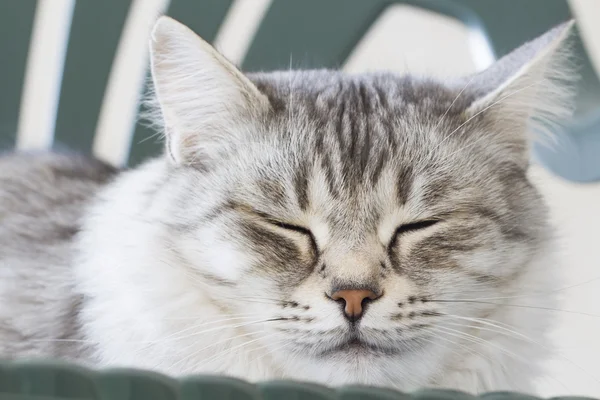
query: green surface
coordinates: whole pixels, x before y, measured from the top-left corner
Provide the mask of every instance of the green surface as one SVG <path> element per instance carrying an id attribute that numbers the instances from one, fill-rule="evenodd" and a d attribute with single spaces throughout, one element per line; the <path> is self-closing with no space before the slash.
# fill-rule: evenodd
<path id="1" fill-rule="evenodd" d="M 13 1 L 1 0 L 0 5 L 0 54 L 2 54 L 2 61 L 0 73 L 0 148 L 12 148 L 16 134 L 23 82 L 36 3 L 36 0 L 23 0 Z"/>
<path id="2" fill-rule="evenodd" d="M 274 0 L 266 14 L 249 49 L 242 66 L 244 70 L 249 71 L 280 69 L 289 69 L 291 60 L 293 68 L 313 68 L 320 67 L 335 68 L 340 66 L 369 27 L 391 2 L 382 0 L 306 0 L 298 1 Z"/>
<path id="3" fill-rule="evenodd" d="M 250 71 L 268 69 L 288 69 L 291 55 L 294 67 L 305 68 L 325 67 L 330 68 L 339 67 L 368 29 L 389 6 L 402 4 L 420 7 L 448 15 L 480 29 L 489 35 L 490 43 L 498 56 L 504 55 L 524 42 L 541 34 L 551 27 L 569 18 L 570 10 L 565 0 L 529 0 L 525 2 L 518 0 L 389 0 L 304 0 L 300 2 L 292 2 L 285 0 L 274 0 L 259 28 L 243 64 L 244 69 Z"/>
<path id="4" fill-rule="evenodd" d="M 522 394 L 505 392 L 490 393 L 476 396 L 457 391 L 431 390 L 422 390 L 408 394 L 388 389 L 354 386 L 347 386 L 335 389 L 317 385 L 286 381 L 271 381 L 254 385 L 237 379 L 215 376 L 198 376 L 178 380 L 151 372 L 135 370 L 115 370 L 95 371 L 62 363 L 14 363 L 0 363 L 0 400 L 65 400 L 69 399 L 88 400 L 412 400 L 474 400 L 478 398 L 488 400 L 537 400 L 538 398 Z M 555 400 L 567 400 L 584 399 L 574 397 L 555 398 Z"/>
<path id="5" fill-rule="evenodd" d="M 86 152 L 90 151 L 112 64 L 129 8 L 132 0 L 81 1 L 75 2 L 67 52 L 66 54 L 62 84 L 55 128 L 55 145 L 68 147 L 75 150 Z"/>

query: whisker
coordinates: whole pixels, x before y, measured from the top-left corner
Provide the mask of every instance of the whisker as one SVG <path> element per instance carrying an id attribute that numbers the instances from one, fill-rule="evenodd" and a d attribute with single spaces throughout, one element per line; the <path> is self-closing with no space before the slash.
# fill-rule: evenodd
<path id="1" fill-rule="evenodd" d="M 277 305 L 278 303 L 271 301 L 259 299 L 238 298 L 236 297 L 221 296 L 222 299 L 225 299 L 235 301 L 239 301 L 255 303 L 260 304 Z"/>
<path id="2" fill-rule="evenodd" d="M 452 340 L 439 334 L 437 334 L 433 331 L 429 331 L 428 333 L 432 334 L 436 339 L 443 340 L 449 343 L 453 346 L 458 346 L 464 350 L 468 351 L 469 353 L 478 355 L 490 362 L 490 364 L 493 364 L 492 358 L 482 353 L 475 350 L 464 344 L 457 341 Z M 465 356 L 457 350 L 454 350 L 448 346 L 443 346 L 459 356 Z M 435 345 L 440 344 L 431 339 L 421 338 L 421 340 L 425 340 Z"/>
<path id="3" fill-rule="evenodd" d="M 161 131 L 158 131 L 154 133 L 140 140 L 139 140 L 137 144 L 142 144 L 149 140 L 155 139 L 163 136 Z"/>
<path id="4" fill-rule="evenodd" d="M 288 346 L 287 342 L 282 345 L 272 349 L 265 353 L 253 359 L 248 362 L 248 365 L 252 365 L 252 363 L 254 363 L 265 357 L 274 353 Z M 254 350 L 259 350 L 261 349 L 270 347 L 273 343 L 269 343 Z M 283 341 L 285 340 L 281 339 L 277 341 L 278 343 L 285 342 Z"/>
<path id="5" fill-rule="evenodd" d="M 189 334 L 185 335 L 181 335 L 181 333 L 205 326 L 202 324 L 198 324 L 180 331 L 179 331 L 164 338 L 159 341 L 149 343 L 143 350 L 147 349 L 154 344 L 162 343 L 170 341 L 176 341 L 190 338 L 199 336 L 204 334 L 221 330 L 230 329 L 235 329 L 252 325 L 259 323 L 269 322 L 269 320 L 262 319 L 249 322 L 234 324 L 225 325 L 203 330 L 199 332 L 193 332 Z M 185 348 L 193 346 L 192 344 Z"/>
<path id="6" fill-rule="evenodd" d="M 490 363 L 493 367 L 495 364 L 494 360 L 491 357 L 473 349 L 466 345 L 452 340 L 448 338 L 430 331 L 429 333 L 433 334 L 436 340 L 443 340 L 449 343 L 454 346 L 458 346 L 462 348 L 472 354 L 475 354 L 481 357 Z M 554 381 L 564 388 L 568 392 L 570 391 L 567 385 L 562 381 L 549 374 L 546 374 L 542 376 L 545 379 L 549 379 Z M 427 340 L 432 344 L 436 345 L 440 344 L 433 340 Z M 461 356 L 462 356 L 461 352 L 455 351 L 452 352 Z M 453 350 L 448 346 L 443 346 L 451 351 Z M 521 370 L 521 368 L 518 369 Z"/>
<path id="7" fill-rule="evenodd" d="M 220 322 L 226 322 L 230 320 L 234 320 L 254 318 L 256 317 L 237 317 L 239 318 L 224 319 L 219 321 L 214 321 L 207 323 L 202 322 L 198 324 L 191 326 L 167 336 L 161 342 L 175 340 L 179 340 L 191 337 L 200 335 L 211 332 L 217 331 L 223 329 L 233 329 L 246 326 L 268 321 L 268 319 L 262 319 L 246 322 L 225 325 L 223 326 L 219 326 L 193 333 L 189 335 L 180 336 L 180 334 L 192 330 L 209 325 L 213 325 Z"/>
<path id="8" fill-rule="evenodd" d="M 562 354 L 558 351 L 555 351 L 547 346 L 519 332 L 495 324 L 488 319 L 474 318 L 465 317 L 447 314 L 444 315 L 446 316 L 469 321 L 494 327 L 501 330 L 496 330 L 475 325 L 466 325 L 458 323 L 453 324 L 464 327 L 484 330 L 499 334 L 508 335 L 511 337 L 520 339 L 528 343 L 536 345 L 552 354 L 555 354 L 572 365 L 592 379 L 600 383 L 600 378 L 592 374 L 580 365 Z"/>
<path id="9" fill-rule="evenodd" d="M 149 341 L 140 340 L 136 341 L 112 341 L 112 343 L 127 344 L 143 344 L 150 345 L 179 340 L 212 332 L 217 331 L 220 329 L 233 329 L 247 326 L 259 323 L 282 320 L 286 318 L 271 318 L 267 319 L 264 319 L 241 323 L 225 325 L 216 327 L 187 335 L 179 336 L 182 333 L 204 326 L 205 324 L 201 323 L 184 329 L 171 334 L 166 337 L 159 340 Z M 44 343 L 50 343 L 54 342 L 59 343 L 63 342 L 68 343 L 100 344 L 100 342 L 92 340 L 82 339 L 30 339 L 31 342 Z M 225 322 L 232 320 L 242 319 L 241 316 L 240 318 L 224 319 L 221 321 L 213 321 L 207 325 L 219 322 Z"/>
<path id="10" fill-rule="evenodd" d="M 519 356 L 518 355 L 489 341 L 451 328 L 440 326 L 439 325 L 431 328 L 442 332 L 446 335 L 448 335 L 480 345 L 486 345 L 497 349 L 503 353 L 513 358 L 523 364 L 526 365 L 530 364 L 530 361 L 524 359 Z M 547 375 L 549 378 L 554 380 L 569 391 L 568 386 L 558 379 L 552 376 Z M 482 356 L 493 365 L 496 364 L 491 358 L 484 355 L 479 352 L 475 352 Z M 454 345 L 459 345 L 460 343 L 454 341 Z"/>
<path id="11" fill-rule="evenodd" d="M 280 303 L 284 303 L 289 302 L 289 301 L 282 299 L 277 299 L 264 297 L 254 296 L 242 296 L 229 297 L 232 299 L 241 300 L 255 300 L 268 301 L 274 303 L 272 304 Z"/>
<path id="12" fill-rule="evenodd" d="M 206 364 L 209 364 L 220 357 L 224 355 L 228 354 L 248 345 L 256 342 L 262 340 L 278 335 L 278 333 L 271 333 L 271 334 L 242 343 L 231 348 L 226 349 L 224 352 L 220 352 L 206 360 L 197 368 L 202 369 Z"/>
<path id="13" fill-rule="evenodd" d="M 100 342 L 92 340 L 82 339 L 57 339 L 51 338 L 53 339 L 28 339 L 29 342 L 42 343 L 73 343 L 94 344 L 100 344 Z M 129 344 L 140 343 L 139 341 L 124 341 L 120 342 L 115 342 L 118 343 Z"/>
<path id="14" fill-rule="evenodd" d="M 488 345 L 506 354 L 507 354 L 524 363 L 528 363 L 528 361 L 522 358 L 516 354 L 508 350 L 489 341 L 471 334 L 466 333 L 459 330 L 454 329 L 447 327 L 438 325 L 433 329 L 438 329 L 452 336 L 466 340 L 472 343 Z"/>
<path id="15" fill-rule="evenodd" d="M 545 349 L 548 349 L 544 345 L 524 335 L 514 334 L 511 330 L 505 331 L 497 327 L 495 329 L 475 324 L 473 325 L 456 322 L 446 322 L 446 324 L 450 324 L 454 326 L 465 328 L 475 329 L 499 334 L 504 335 L 524 341 L 528 343 L 535 344 Z M 482 323 L 482 321 L 473 321 L 477 323 Z"/>
<path id="16" fill-rule="evenodd" d="M 293 99 L 292 72 L 293 66 L 292 57 L 292 53 L 290 53 L 289 72 L 288 71 L 289 77 L 288 81 L 289 91 L 289 98 L 288 119 L 288 123 L 291 125 L 293 121 Z"/>
<path id="17" fill-rule="evenodd" d="M 483 301 L 472 300 L 466 299 L 427 299 L 428 302 L 449 303 L 463 303 L 484 304 L 500 306 L 532 309 L 548 311 L 563 312 L 578 315 L 593 317 L 598 318 L 600 315 L 584 312 L 547 307 L 537 306 L 521 305 L 517 304 L 499 303 Z"/>
<path id="18" fill-rule="evenodd" d="M 220 340 L 202 348 L 196 350 L 192 353 L 176 362 L 175 364 L 171 365 L 171 368 L 175 368 L 186 361 L 200 353 L 211 348 L 220 344 L 235 340 L 240 338 L 258 334 L 264 332 L 264 330 L 259 331 L 242 334 L 236 336 L 230 337 Z M 194 345 L 195 343 L 189 346 L 184 349 L 178 349 L 183 352 L 187 351 L 190 347 Z"/>
<path id="19" fill-rule="evenodd" d="M 497 297 L 473 298 L 468 300 L 478 300 L 476 301 L 485 300 L 499 300 L 519 298 L 524 298 L 541 296 L 545 295 L 559 292 L 575 288 L 589 284 L 596 281 L 600 281 L 600 276 L 588 280 L 564 287 L 550 290 L 546 291 L 537 291 L 530 294 L 518 295 L 515 296 Z M 462 293 L 460 292 L 453 292 L 456 293 Z M 449 294 L 448 292 L 443 294 Z"/>
<path id="20" fill-rule="evenodd" d="M 195 316 L 181 317 L 168 317 L 163 319 L 165 320 L 172 321 L 181 320 L 185 321 L 190 320 L 202 320 L 206 322 L 212 322 L 210 323 L 216 322 L 227 321 L 229 318 L 222 318 L 222 316 L 218 317 L 219 319 L 215 320 L 213 319 L 203 320 L 205 317 L 205 315 L 193 315 Z M 262 313 L 248 313 L 228 314 L 224 314 L 228 317 L 254 317 L 262 315 Z"/>
<path id="21" fill-rule="evenodd" d="M 527 336 L 517 331 L 510 329 L 515 327 L 514 326 L 497 321 L 486 318 L 467 317 L 450 314 L 444 313 L 443 315 L 446 317 L 459 319 L 483 324 L 501 329 L 519 336 L 524 339 L 529 340 L 534 340 Z"/>

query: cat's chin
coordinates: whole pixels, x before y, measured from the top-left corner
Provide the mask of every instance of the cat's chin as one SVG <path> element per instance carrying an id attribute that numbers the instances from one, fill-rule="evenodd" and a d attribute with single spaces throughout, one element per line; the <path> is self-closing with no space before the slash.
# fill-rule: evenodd
<path id="1" fill-rule="evenodd" d="M 426 353 L 419 351 L 417 346 L 406 345 L 395 348 L 384 348 L 366 344 L 359 341 L 344 343 L 322 352 L 320 356 L 312 355 L 296 356 L 288 359 L 284 368 L 284 379 L 291 379 L 316 383 L 334 387 L 346 385 L 362 385 L 394 388 L 400 390 L 415 390 L 418 386 L 415 382 L 431 382 L 435 369 L 435 357 L 431 357 Z"/>
<path id="2" fill-rule="evenodd" d="M 395 344 L 389 344 L 373 343 L 362 338 L 352 337 L 343 342 L 317 350 L 316 356 L 320 358 L 323 357 L 330 357 L 338 355 L 343 356 L 362 356 L 366 357 L 371 356 L 386 357 L 384 356 L 395 357 L 408 353 L 415 349 L 415 345 L 411 343 Z"/>
<path id="3" fill-rule="evenodd" d="M 331 355 L 333 353 L 351 354 L 360 355 L 374 354 L 381 355 L 396 355 L 403 350 L 399 348 L 389 347 L 384 347 L 372 344 L 358 338 L 354 338 L 330 349 L 326 350 L 321 353 L 321 356 Z"/>

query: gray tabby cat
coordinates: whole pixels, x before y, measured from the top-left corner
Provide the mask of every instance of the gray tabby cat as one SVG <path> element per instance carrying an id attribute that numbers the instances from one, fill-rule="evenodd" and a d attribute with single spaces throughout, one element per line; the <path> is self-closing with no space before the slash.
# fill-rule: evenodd
<path id="1" fill-rule="evenodd" d="M 244 75 L 190 30 L 165 16 L 156 23 L 151 42 L 152 73 L 156 92 L 156 121 L 161 121 L 167 140 L 165 155 L 131 170 L 117 172 L 94 161 L 68 155 L 7 155 L 0 162 L 0 358 L 56 357 L 95 367 L 122 366 L 145 368 L 171 374 L 220 373 L 252 380 L 291 378 L 335 385 L 353 383 L 387 386 L 408 390 L 422 386 L 441 386 L 477 392 L 504 389 L 529 391 L 549 348 L 543 342 L 550 323 L 547 314 L 531 308 L 509 307 L 512 298 L 557 287 L 552 239 L 545 203 L 528 179 L 529 132 L 543 132 L 568 114 L 571 76 L 564 45 L 574 24 L 563 24 L 505 57 L 484 72 L 449 83 L 385 73 L 351 75 L 329 70 L 279 72 Z M 531 297 L 530 305 L 551 306 L 551 296 Z"/>

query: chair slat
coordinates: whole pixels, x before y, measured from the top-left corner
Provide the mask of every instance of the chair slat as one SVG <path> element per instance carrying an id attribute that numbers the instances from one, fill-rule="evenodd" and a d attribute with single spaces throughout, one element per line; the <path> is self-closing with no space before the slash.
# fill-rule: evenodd
<path id="1" fill-rule="evenodd" d="M 20 0 L 18 1 L 0 1 L 0 53 L 3 57 L 2 70 L 0 77 L 0 148 L 9 150 L 13 147 L 16 136 L 25 70 L 36 5 L 36 0 Z"/>
<path id="2" fill-rule="evenodd" d="M 110 71 L 131 0 L 103 0 L 101 1 L 76 1 L 64 70 L 63 81 L 56 123 L 55 146 L 64 147 L 90 154 L 94 134 Z"/>
<path id="3" fill-rule="evenodd" d="M 577 19 L 577 22 L 580 35 L 585 43 L 588 54 L 595 68 L 596 73 L 600 78 L 600 26 L 597 22 L 600 11 L 600 2 L 585 0 L 570 0 L 569 3 Z"/>
<path id="4" fill-rule="evenodd" d="M 233 3 L 220 27 L 217 35 L 213 43 L 214 47 L 230 61 L 238 66 L 241 63 L 256 32 L 261 23 L 265 13 L 273 0 L 258 0 L 248 1 L 238 0 Z"/>
<path id="5" fill-rule="evenodd" d="M 111 71 L 102 106 L 93 145 L 93 154 L 98 158 L 115 166 L 124 166 L 129 158 L 130 145 L 134 131 L 141 92 L 143 88 L 148 62 L 148 38 L 157 15 L 163 14 L 170 0 L 134 0 L 131 6 Z"/>
<path id="6" fill-rule="evenodd" d="M 242 65 L 244 70 L 249 71 L 290 68 L 290 58 L 294 67 L 301 68 L 327 67 L 331 68 L 340 67 L 365 32 L 387 6 L 395 2 L 384 0 L 330 0 L 326 1 L 318 0 L 289 1 L 285 0 L 274 0 L 257 32 L 253 42 Z"/>
<path id="7" fill-rule="evenodd" d="M 75 0 L 39 0 L 36 11 L 29 51 L 20 110 L 17 143 L 17 148 L 24 150 L 41 149 L 47 149 L 51 147 L 53 141 L 57 107 L 62 79 L 65 55 Z"/>

